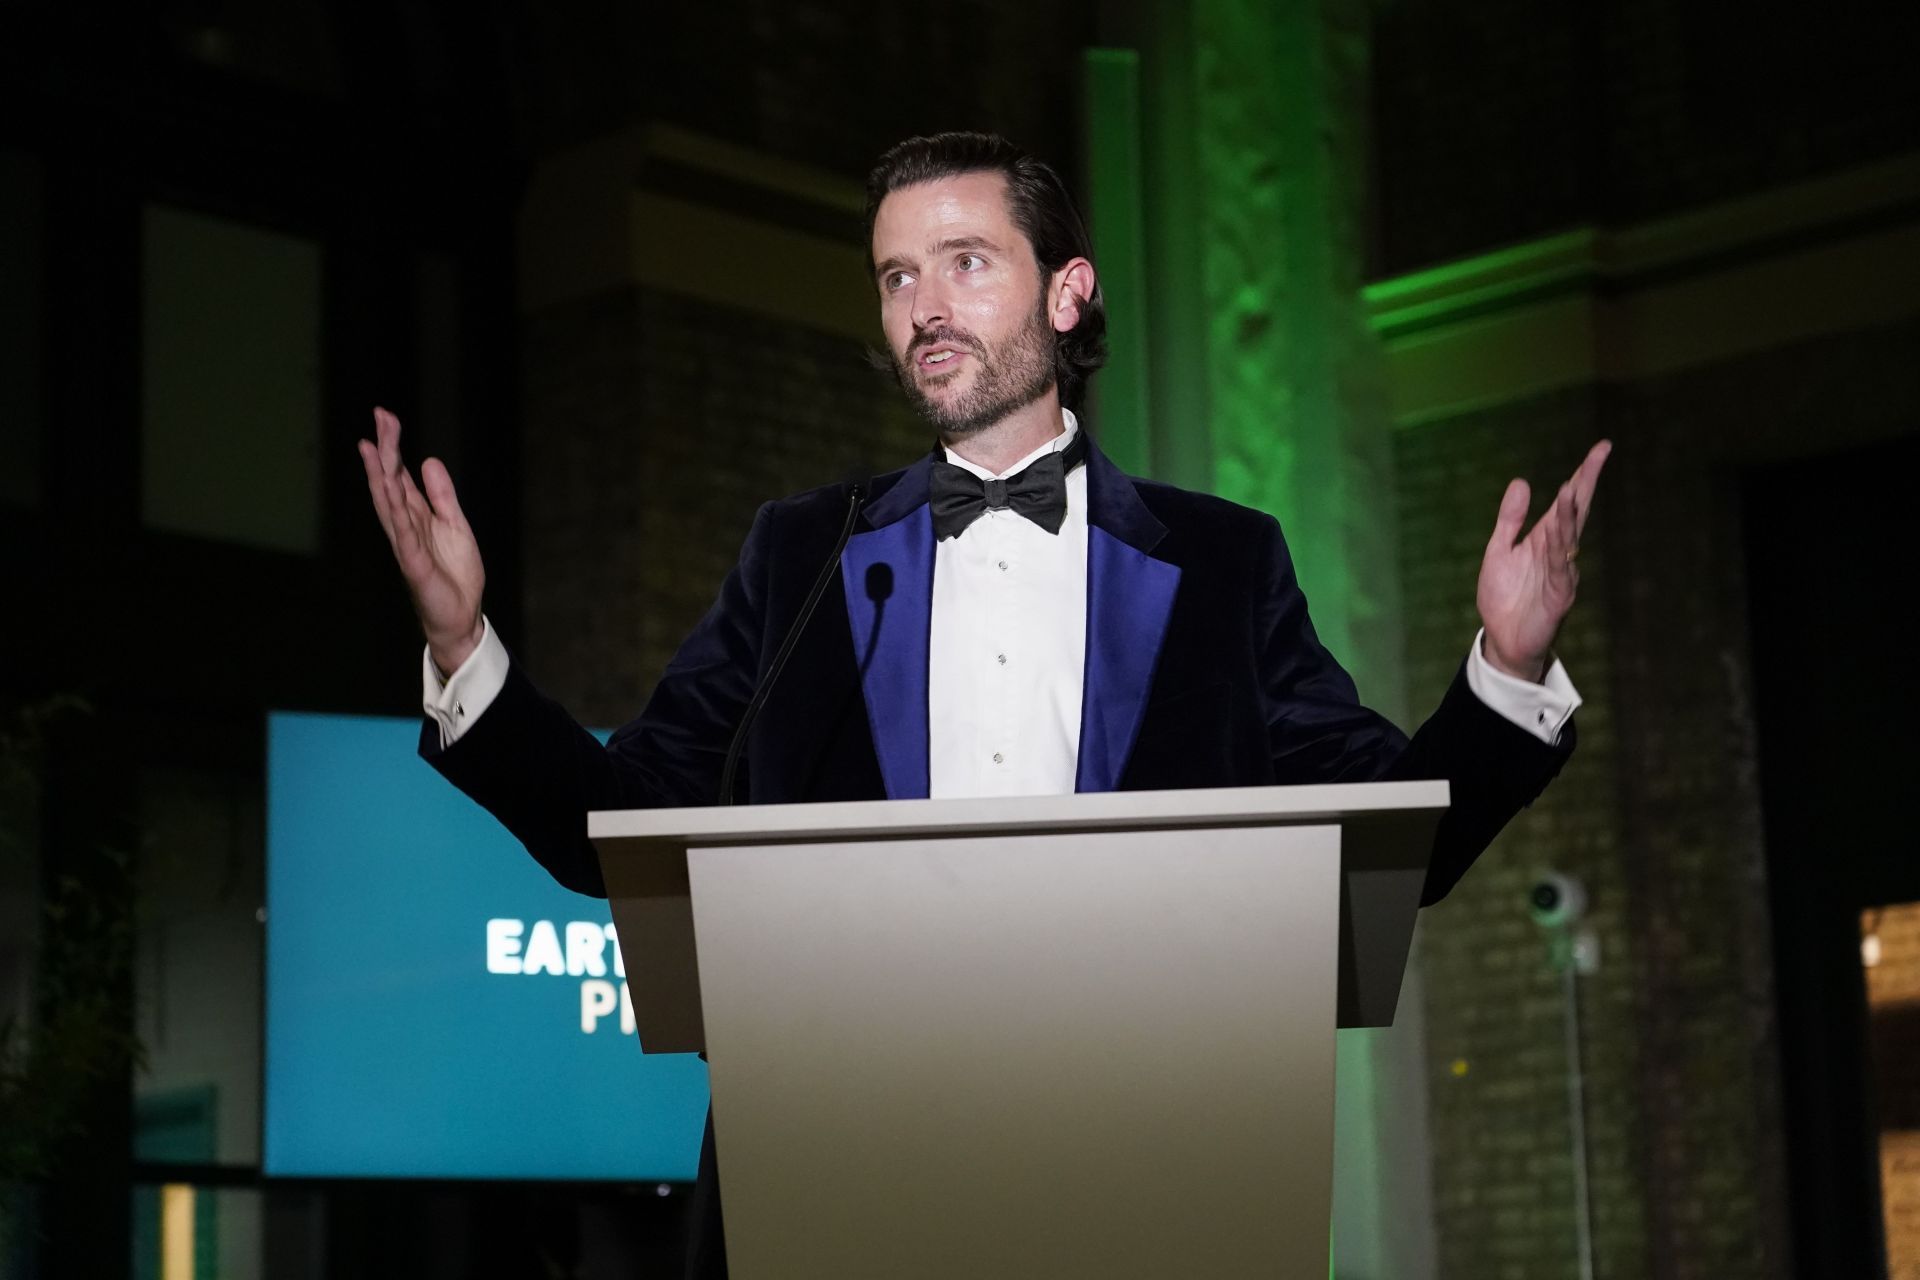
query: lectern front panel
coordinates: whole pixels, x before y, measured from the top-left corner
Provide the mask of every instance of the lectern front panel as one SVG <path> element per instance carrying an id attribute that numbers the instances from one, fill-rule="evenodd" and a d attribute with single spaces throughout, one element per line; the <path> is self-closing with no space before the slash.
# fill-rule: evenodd
<path id="1" fill-rule="evenodd" d="M 1304 1277 L 1325 1274 L 1330 1209 L 1340 832 L 1335 826 L 902 840 L 694 849 L 689 856 L 731 1269 L 737 1280 L 819 1277 Z"/>

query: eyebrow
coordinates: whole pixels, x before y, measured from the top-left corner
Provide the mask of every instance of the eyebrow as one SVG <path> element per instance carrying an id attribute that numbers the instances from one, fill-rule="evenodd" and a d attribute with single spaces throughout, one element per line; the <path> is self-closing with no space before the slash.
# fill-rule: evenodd
<path id="1" fill-rule="evenodd" d="M 987 238 L 975 235 L 943 239 L 931 246 L 929 257 L 937 257 L 954 251 L 983 249 L 998 251 L 1000 246 Z M 893 256 L 877 265 L 874 272 L 876 280 L 882 280 L 891 272 L 911 265 L 908 259 L 898 256 Z"/>

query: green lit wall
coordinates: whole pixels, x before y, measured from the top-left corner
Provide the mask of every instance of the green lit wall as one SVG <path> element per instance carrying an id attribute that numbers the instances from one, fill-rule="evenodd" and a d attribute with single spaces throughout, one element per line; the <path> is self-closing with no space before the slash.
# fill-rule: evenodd
<path id="1" fill-rule="evenodd" d="M 1128 34 L 1138 48 L 1091 50 L 1086 61 L 1090 214 L 1111 324 L 1113 358 L 1097 385 L 1099 422 L 1117 457 L 1137 472 L 1212 492 L 1274 514 L 1285 527 L 1320 635 L 1355 675 L 1369 704 L 1403 718 L 1399 603 L 1384 366 L 1361 299 L 1367 15 L 1358 3 L 1276 6 L 1230 0 L 1195 0 L 1187 4 L 1139 6 Z"/>
<path id="2" fill-rule="evenodd" d="M 1405 724 L 1402 626 L 1385 367 L 1361 299 L 1370 12 L 1361 0 L 1279 5 L 1246 0 L 1118 4 L 1102 35 L 1119 48 L 1091 52 L 1086 65 L 1090 211 L 1115 339 L 1097 420 L 1134 469 L 1273 513 L 1284 527 L 1319 635 L 1354 675 L 1366 702 Z M 1342 1032 L 1339 1049 L 1333 1268 L 1344 1278 L 1433 1274 L 1421 984 L 1414 964 L 1393 1032 Z"/>

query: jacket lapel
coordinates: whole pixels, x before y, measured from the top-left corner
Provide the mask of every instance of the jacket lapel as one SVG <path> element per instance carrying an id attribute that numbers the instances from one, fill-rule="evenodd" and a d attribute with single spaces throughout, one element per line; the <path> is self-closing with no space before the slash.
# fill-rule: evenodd
<path id="1" fill-rule="evenodd" d="M 929 794 L 928 664 L 935 543 L 928 497 L 931 456 L 921 459 L 867 506 L 862 521 L 869 527 L 851 538 L 842 556 L 843 584 L 854 649 L 875 748 L 888 799 L 926 798 Z M 1141 500 L 1133 482 L 1088 439 L 1088 614 L 1076 791 L 1115 790 L 1131 753 L 1145 710 L 1181 574 L 1179 567 L 1151 556 L 1168 531 Z"/>
<path id="2" fill-rule="evenodd" d="M 851 537 L 842 556 L 842 575 L 853 644 L 875 749 L 888 799 L 926 798 L 929 794 L 928 662 L 934 556 L 934 537 L 928 497 L 929 455 L 907 469 L 891 487 L 867 505 L 863 519 L 870 528 Z"/>
<path id="3" fill-rule="evenodd" d="M 1088 456 L 1089 548 L 1088 619 L 1076 790 L 1082 792 L 1116 790 L 1138 734 L 1181 575 L 1180 568 L 1150 555 L 1167 533 L 1165 526 L 1145 507 L 1132 480 L 1111 463 L 1090 439 Z"/>

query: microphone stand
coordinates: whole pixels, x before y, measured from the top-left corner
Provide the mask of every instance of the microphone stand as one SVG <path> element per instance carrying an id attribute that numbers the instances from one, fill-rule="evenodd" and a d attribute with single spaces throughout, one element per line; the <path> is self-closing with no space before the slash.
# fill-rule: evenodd
<path id="1" fill-rule="evenodd" d="M 766 701 L 838 568 L 840 560 L 865 501 L 865 485 L 857 481 L 852 485 L 845 520 L 830 554 L 806 597 L 796 618 L 782 642 L 742 716 L 729 747 L 723 768 L 717 804 L 724 805 L 735 804 L 735 783 L 737 768 L 751 727 Z"/>

